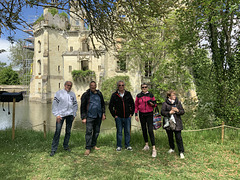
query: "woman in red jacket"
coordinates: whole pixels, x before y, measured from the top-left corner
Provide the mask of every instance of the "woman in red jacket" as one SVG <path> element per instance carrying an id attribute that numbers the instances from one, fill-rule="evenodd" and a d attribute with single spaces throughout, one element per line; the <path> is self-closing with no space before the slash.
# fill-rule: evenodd
<path id="1" fill-rule="evenodd" d="M 151 94 L 148 90 L 148 85 L 145 83 L 144 82 L 141 86 L 142 91 L 137 96 L 135 102 L 135 118 L 137 122 L 139 121 L 138 114 L 138 110 L 141 124 L 142 131 L 145 142 L 145 145 L 143 149 L 144 150 L 146 151 L 149 150 L 148 140 L 147 129 L 148 131 L 153 149 L 152 152 L 152 157 L 156 157 L 157 156 L 157 152 L 155 146 L 155 139 L 153 131 L 153 110 L 155 106 L 157 106 L 155 98 L 152 93 Z"/>

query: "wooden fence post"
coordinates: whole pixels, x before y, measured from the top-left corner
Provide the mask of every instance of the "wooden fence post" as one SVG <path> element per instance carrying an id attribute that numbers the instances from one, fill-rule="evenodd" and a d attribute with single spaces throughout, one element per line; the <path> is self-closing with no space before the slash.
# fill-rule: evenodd
<path id="1" fill-rule="evenodd" d="M 15 136 L 15 106 L 16 98 L 13 98 L 13 106 L 12 119 L 12 140 L 14 140 Z"/>
<path id="2" fill-rule="evenodd" d="M 46 121 L 43 122 L 44 133 L 44 137 L 46 140 Z"/>
<path id="3" fill-rule="evenodd" d="M 224 137 L 224 122 L 222 122 L 222 143 L 223 145 Z"/>

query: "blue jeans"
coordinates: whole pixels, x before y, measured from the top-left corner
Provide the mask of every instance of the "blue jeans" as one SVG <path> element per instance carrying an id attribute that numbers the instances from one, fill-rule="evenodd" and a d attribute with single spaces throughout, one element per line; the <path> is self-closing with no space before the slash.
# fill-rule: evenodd
<path id="1" fill-rule="evenodd" d="M 119 117 L 115 118 L 115 119 L 117 131 L 116 135 L 117 139 L 117 147 L 122 147 L 122 129 L 124 128 L 125 145 L 126 148 L 130 146 L 130 131 L 131 123 L 131 119 L 130 117 L 126 118 L 122 118 Z"/>
<path id="2" fill-rule="evenodd" d="M 87 117 L 86 124 L 86 135 L 85 133 L 86 146 L 85 148 L 90 150 L 92 148 L 97 145 L 97 139 L 99 135 L 100 131 L 100 127 L 102 122 L 102 117 L 93 118 Z"/>
<path id="3" fill-rule="evenodd" d="M 57 121 L 56 124 L 56 130 L 53 138 L 52 145 L 52 151 L 56 151 L 58 147 L 59 141 L 60 136 L 62 127 L 63 124 L 65 119 L 66 119 L 66 124 L 65 135 L 63 145 L 64 149 L 68 148 L 69 139 L 70 139 L 71 130 L 73 119 L 73 115 L 69 115 L 69 116 L 62 117 L 62 120 L 58 123 Z"/>

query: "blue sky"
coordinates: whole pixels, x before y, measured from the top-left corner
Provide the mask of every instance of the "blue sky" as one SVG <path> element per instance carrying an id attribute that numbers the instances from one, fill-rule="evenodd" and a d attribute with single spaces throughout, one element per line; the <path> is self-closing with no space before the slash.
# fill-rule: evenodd
<path id="1" fill-rule="evenodd" d="M 14 31 L 16 32 L 11 32 L 5 29 L 2 29 L 3 33 L 0 38 L 0 49 L 4 49 L 7 51 L 3 53 L 0 53 L 0 61 L 3 62 L 7 63 L 8 65 L 10 64 L 9 55 L 10 55 L 9 48 L 11 44 L 7 41 L 7 38 L 10 34 L 13 35 L 15 40 L 19 39 L 23 39 L 29 37 L 29 35 L 28 34 L 18 30 Z M 35 8 L 37 7 L 31 8 L 27 7 L 29 8 L 24 8 L 21 14 L 19 15 L 22 17 L 29 23 L 34 22 L 37 18 L 43 14 L 43 10 L 41 7 Z"/>

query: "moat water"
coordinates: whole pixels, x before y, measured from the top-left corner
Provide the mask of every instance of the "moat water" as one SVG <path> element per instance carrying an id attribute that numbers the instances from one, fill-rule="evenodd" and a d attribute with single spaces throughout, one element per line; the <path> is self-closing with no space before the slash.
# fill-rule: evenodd
<path id="1" fill-rule="evenodd" d="M 44 104 L 36 102 L 29 102 L 27 98 L 24 98 L 24 100 L 17 103 L 16 102 L 15 113 L 15 121 L 16 129 L 18 128 L 33 129 L 31 130 L 43 131 L 43 122 L 46 121 L 46 125 L 47 131 L 55 131 L 56 122 L 56 118 L 55 117 L 52 113 L 52 105 L 51 103 L 47 104 Z M 12 112 L 13 104 L 9 102 L 9 106 L 10 114 L 8 114 L 8 103 L 4 103 L 3 107 L 1 103 L 0 114 L 0 130 L 9 129 L 7 128 L 12 128 Z M 101 127 L 101 132 L 115 131 L 116 130 L 114 118 L 111 115 L 108 109 L 108 106 L 106 106 L 106 120 L 103 121 Z M 77 116 L 75 119 L 73 123 L 72 129 L 74 130 L 85 131 L 85 125 L 81 123 L 80 114 L 80 104 L 78 101 L 78 105 L 79 107 L 77 112 Z M 136 122 L 134 116 L 132 119 L 132 129 L 140 128 L 140 123 Z M 65 126 L 65 122 L 64 124 L 62 132 L 63 134 L 64 132 Z M 5 111 L 2 111 L 4 107 Z"/>

